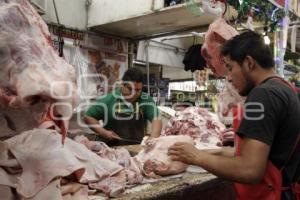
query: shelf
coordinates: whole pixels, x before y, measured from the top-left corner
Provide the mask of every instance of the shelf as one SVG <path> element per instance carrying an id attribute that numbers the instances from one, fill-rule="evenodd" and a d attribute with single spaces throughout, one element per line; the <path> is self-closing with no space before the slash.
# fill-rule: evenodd
<path id="1" fill-rule="evenodd" d="M 121 20 L 113 21 L 118 18 L 117 14 L 111 16 L 111 20 L 107 19 L 102 23 L 100 18 L 101 14 L 96 14 L 101 12 L 103 5 L 99 3 L 91 11 L 89 19 L 93 18 L 93 21 L 89 22 L 89 28 L 100 32 L 107 33 L 124 37 L 134 39 L 140 39 L 149 37 L 161 34 L 179 31 L 190 30 L 195 28 L 206 27 L 215 19 L 215 16 L 204 14 L 199 16 L 195 15 L 192 11 L 188 9 L 185 3 L 159 9 L 154 11 L 150 9 L 150 7 L 148 11 L 143 10 L 143 13 L 135 14 L 134 16 L 130 15 L 130 12 L 127 13 L 127 18 L 123 16 Z M 231 6 L 226 13 L 225 18 L 230 19 L 237 16 L 237 13 Z M 202 0 L 196 0 L 197 4 L 201 5 Z M 117 3 L 114 3 L 114 6 L 119 6 L 119 9 L 122 9 Z M 126 15 L 125 11 L 121 11 L 122 15 Z M 113 11 L 114 10 L 113 5 L 109 5 Z M 129 8 L 124 7 L 123 9 Z M 106 2 L 107 4 L 110 2 Z"/>

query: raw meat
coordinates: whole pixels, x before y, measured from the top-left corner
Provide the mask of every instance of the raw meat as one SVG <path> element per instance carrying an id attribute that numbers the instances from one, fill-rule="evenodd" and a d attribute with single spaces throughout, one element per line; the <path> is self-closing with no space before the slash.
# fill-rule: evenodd
<path id="1" fill-rule="evenodd" d="M 91 141 L 87 138 L 85 136 L 81 135 L 82 136 L 76 136 L 74 139 L 75 141 L 85 145 L 87 148 L 96 153 L 101 157 L 104 158 L 106 158 L 112 161 L 117 163 L 122 166 L 126 168 L 130 165 L 130 157 L 131 157 L 128 151 L 124 148 L 116 148 L 116 149 L 108 147 L 104 142 L 96 141 Z"/>
<path id="2" fill-rule="evenodd" d="M 12 192 L 11 188 L 7 186 L 1 185 L 0 184 L 0 188 L 1 200 L 13 200 L 17 199 L 13 193 Z"/>
<path id="3" fill-rule="evenodd" d="M 230 82 L 227 82 L 221 93 L 219 94 L 217 98 L 218 104 L 218 113 L 220 118 L 227 116 L 232 107 L 243 103 L 245 99 L 239 95 L 237 91 L 234 87 Z"/>
<path id="4" fill-rule="evenodd" d="M 162 136 L 158 138 L 149 139 L 145 138 L 142 143 L 144 148 L 136 157 L 140 164 L 140 168 L 146 176 L 154 178 L 158 178 L 160 176 L 170 175 L 174 174 L 178 174 L 185 171 L 187 169 L 187 165 L 181 162 L 171 160 L 167 154 L 168 148 L 177 142 L 187 142 L 193 144 L 195 143 L 192 138 L 188 136 L 180 135 L 175 136 Z"/>
<path id="5" fill-rule="evenodd" d="M 61 186 L 61 192 L 63 196 L 63 200 L 67 200 L 65 199 L 72 200 L 88 200 L 88 187 L 89 186 L 76 183 L 68 183 L 67 185 Z"/>
<path id="6" fill-rule="evenodd" d="M 121 195 L 125 191 L 126 181 L 126 173 L 123 169 L 123 171 L 121 171 L 117 174 L 115 176 L 106 178 L 99 182 L 95 183 L 91 183 L 88 185 L 92 188 L 97 189 L 102 191 L 108 196 L 113 197 L 117 197 Z"/>
<path id="7" fill-rule="evenodd" d="M 72 113 L 72 108 L 75 104 L 76 95 L 75 74 L 74 68 L 63 59 L 59 57 L 53 48 L 49 32 L 46 24 L 27 0 L 10 0 L 8 1 L 0 0 L 0 94 L 0 104 L 11 108 L 20 109 L 30 108 L 32 112 L 32 117 L 35 121 L 34 126 L 44 120 L 46 113 L 51 113 L 52 120 L 61 121 L 60 127 L 65 135 L 68 125 L 68 120 Z M 39 110 L 34 110 L 34 105 L 40 103 Z M 26 130 L 29 130 L 33 127 L 29 126 Z M 16 124 L 21 123 L 16 120 Z"/>
<path id="8" fill-rule="evenodd" d="M 224 125 L 219 121 L 218 116 L 210 112 L 203 108 L 193 107 L 189 107 L 182 111 L 178 111 L 175 116 L 171 118 L 164 130 L 162 131 L 162 135 L 188 135 L 192 137 L 196 143 L 197 148 L 201 149 L 206 148 L 213 148 L 217 147 L 221 145 L 221 133 L 226 129 Z"/>
<path id="9" fill-rule="evenodd" d="M 13 154 L 23 169 L 22 173 L 18 180 L 16 187 L 19 194 L 27 198 L 32 198 L 41 190 L 47 186 L 55 177 L 63 176 L 67 176 L 74 173 L 80 183 L 84 183 L 97 182 L 114 175 L 124 169 L 121 166 L 107 159 L 102 158 L 89 150 L 83 145 L 75 142 L 67 138 L 64 145 L 61 144 L 61 136 L 55 130 L 46 130 L 37 129 L 25 132 L 6 141 L 9 147 L 9 151 Z M 0 180 L 0 184 L 2 184 L 2 177 Z"/>
<path id="10" fill-rule="evenodd" d="M 106 158 L 116 163 L 117 163 L 125 168 L 126 180 L 125 178 L 124 183 L 120 184 L 121 186 L 125 185 L 125 183 L 128 185 L 132 185 L 140 183 L 144 180 L 143 179 L 142 173 L 139 167 L 140 164 L 136 158 L 131 157 L 127 149 L 123 148 L 116 148 L 116 149 L 108 147 L 104 142 L 96 141 L 91 141 L 86 137 L 82 135 L 80 136 L 76 136 L 74 139 L 75 141 L 85 145 L 87 148 L 96 153 L 102 158 Z M 99 184 L 93 184 L 96 188 L 101 186 L 102 189 L 103 185 L 108 182 L 112 182 L 117 183 L 114 179 L 120 180 L 117 182 L 119 183 L 124 179 L 118 178 L 114 178 L 114 176 L 112 181 L 108 179 Z M 106 188 L 109 186 L 105 186 L 104 188 Z M 116 193 L 115 191 L 112 193 Z"/>
<path id="11" fill-rule="evenodd" d="M 25 200 L 63 200 L 63 199 L 60 188 L 60 179 L 56 179 L 51 182 L 44 188 L 39 192 L 32 198 L 28 198 Z"/>
<path id="12" fill-rule="evenodd" d="M 66 185 L 62 185 L 61 187 L 61 191 L 62 195 L 72 194 L 75 193 L 81 189 L 84 185 L 77 183 L 73 182 L 75 183 L 67 183 Z"/>
<path id="13" fill-rule="evenodd" d="M 139 161 L 136 157 L 131 157 L 130 160 L 130 165 L 125 169 L 126 173 L 127 179 L 126 178 L 127 185 L 132 185 L 142 183 L 144 178 L 141 171 L 140 166 L 141 165 Z"/>
<path id="14" fill-rule="evenodd" d="M 227 24 L 223 17 L 219 17 L 221 18 L 217 18 L 214 22 L 209 25 L 209 29 L 205 35 L 205 39 L 201 50 L 201 54 L 204 58 L 206 61 L 207 65 L 217 77 L 224 76 L 226 75 L 226 69 L 225 64 L 220 51 L 221 51 L 221 47 L 225 42 L 225 41 L 230 39 L 239 33 L 234 29 L 234 28 Z"/>
<path id="15" fill-rule="evenodd" d="M 38 104 L 33 105 L 28 108 L 16 109 L 5 106 L 0 104 L 0 140 L 4 140 L 15 135 L 24 131 L 32 129 L 39 126 L 38 120 L 42 117 L 37 115 L 33 114 L 33 110 L 37 110 L 38 112 L 42 112 L 43 106 L 41 103 L 36 103 Z"/>

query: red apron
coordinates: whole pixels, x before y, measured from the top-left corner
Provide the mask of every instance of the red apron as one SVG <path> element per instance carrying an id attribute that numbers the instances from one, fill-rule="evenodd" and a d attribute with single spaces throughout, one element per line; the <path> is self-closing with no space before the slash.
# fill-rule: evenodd
<path id="1" fill-rule="evenodd" d="M 282 177 L 281 172 L 285 166 L 279 170 L 273 165 L 271 161 L 268 161 L 267 163 L 265 175 L 264 176 L 260 183 L 256 184 L 247 184 L 235 183 L 236 199 L 241 200 L 281 200 L 281 191 L 289 189 L 290 188 L 282 188 Z M 233 123 L 233 128 L 235 132 L 237 131 L 243 115 L 242 106 L 238 107 L 234 107 L 232 111 L 234 116 Z M 235 140 L 236 150 L 235 155 L 238 156 L 240 155 L 240 147 L 243 141 L 236 133 L 235 136 Z M 293 193 L 297 195 L 297 200 L 300 200 L 300 192 L 299 194 L 300 189 L 299 184 L 292 184 L 291 186 Z M 294 148 L 293 152 L 296 149 Z"/>

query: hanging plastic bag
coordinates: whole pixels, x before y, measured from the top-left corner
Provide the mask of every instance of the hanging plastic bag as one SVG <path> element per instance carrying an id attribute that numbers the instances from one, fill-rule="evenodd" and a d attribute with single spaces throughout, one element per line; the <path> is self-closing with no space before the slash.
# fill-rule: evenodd
<path id="1" fill-rule="evenodd" d="M 84 55 L 84 50 L 81 50 L 80 47 L 76 47 L 73 58 L 69 59 L 71 60 L 71 64 L 75 67 L 77 84 L 78 86 L 78 94 L 79 98 L 78 105 L 83 105 L 82 103 L 88 104 L 88 103 L 91 99 L 95 99 L 99 96 L 103 95 L 105 93 L 99 88 L 106 87 L 102 84 L 106 81 L 102 79 L 101 79 L 100 75 L 96 72 L 94 68 L 88 59 L 88 57 Z M 77 106 L 77 110 L 80 109 L 81 111 L 82 107 L 83 106 Z"/>

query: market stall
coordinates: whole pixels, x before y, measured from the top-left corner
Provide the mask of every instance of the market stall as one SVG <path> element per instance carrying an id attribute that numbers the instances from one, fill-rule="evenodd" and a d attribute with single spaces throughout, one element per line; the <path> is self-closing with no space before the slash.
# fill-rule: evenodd
<path id="1" fill-rule="evenodd" d="M 299 177 L 300 171 L 298 153 L 300 106 L 298 99 L 300 62 L 299 45 L 299 4 L 292 0 L 279 1 L 189 0 L 183 1 L 151 0 L 114 1 L 108 0 L 97 1 L 85 0 L 0 0 L 0 199 L 59 200 L 140 199 L 263 199 L 258 195 L 276 193 L 277 199 L 299 195 Z M 248 120 L 247 106 L 250 101 L 250 111 L 266 111 L 262 119 Z M 270 184 L 266 174 L 274 170 L 278 175 L 273 180 L 282 180 Z M 281 182 L 288 189 L 279 192 Z M 254 105 L 263 105 L 263 109 L 255 109 Z M 259 193 L 267 185 L 268 191 Z"/>

